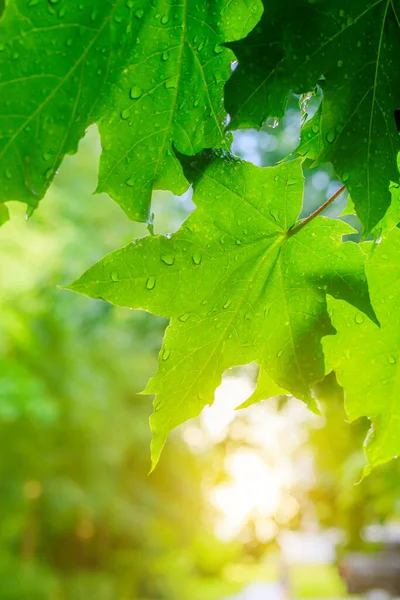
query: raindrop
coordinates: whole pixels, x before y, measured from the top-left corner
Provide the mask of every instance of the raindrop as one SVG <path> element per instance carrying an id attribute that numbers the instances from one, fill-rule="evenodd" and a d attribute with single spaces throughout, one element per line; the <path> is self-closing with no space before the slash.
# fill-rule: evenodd
<path id="1" fill-rule="evenodd" d="M 176 89 L 177 85 L 177 81 L 176 77 L 165 82 L 165 88 L 168 89 Z"/>
<path id="2" fill-rule="evenodd" d="M 276 356 L 278 357 L 276 358 L 278 358 L 282 357 L 283 353 L 283 350 L 279 350 Z"/>
<path id="3" fill-rule="evenodd" d="M 137 99 L 141 97 L 143 93 L 143 92 L 141 88 L 137 86 L 133 86 L 130 90 L 130 95 L 131 99 Z"/>
<path id="4" fill-rule="evenodd" d="M 186 313 L 179 316 L 179 321 L 184 322 L 186 322 L 190 317 L 191 316 L 190 313 Z"/>
<path id="5" fill-rule="evenodd" d="M 333 131 L 331 131 L 327 133 L 326 138 L 329 143 L 333 143 L 335 139 L 335 132 Z"/>
<path id="6" fill-rule="evenodd" d="M 202 257 L 200 253 L 199 252 L 195 252 L 192 257 L 194 264 L 199 265 L 201 262 L 202 261 Z"/>
<path id="7" fill-rule="evenodd" d="M 162 254 L 161 257 L 160 257 L 163 262 L 169 266 L 173 265 L 174 263 L 174 256 L 167 254 Z"/>
<path id="8" fill-rule="evenodd" d="M 156 283 L 156 281 L 155 277 L 149 277 L 147 280 L 146 285 L 147 289 L 151 290 L 155 287 Z"/>
<path id="9" fill-rule="evenodd" d="M 232 301 L 232 300 L 229 299 L 224 303 L 223 308 L 226 309 L 231 305 Z"/>
<path id="10" fill-rule="evenodd" d="M 127 109 L 123 109 L 120 113 L 121 118 L 124 120 L 125 120 L 129 119 L 130 115 L 130 108 L 125 108 Z"/>
<path id="11" fill-rule="evenodd" d="M 170 350 L 166 348 L 165 347 L 162 354 L 162 358 L 165 362 L 170 356 Z"/>
<path id="12" fill-rule="evenodd" d="M 161 23 L 165 25 L 166 24 L 168 23 L 169 19 L 167 15 L 163 15 L 165 16 L 162 16 L 161 21 Z"/>
<path id="13" fill-rule="evenodd" d="M 393 365 L 396 364 L 397 360 L 395 356 L 391 355 L 389 355 L 388 358 L 388 362 Z"/>
<path id="14" fill-rule="evenodd" d="M 114 271 L 112 272 L 111 273 L 111 279 L 114 281 L 119 281 L 119 277 L 118 272 Z"/>
<path id="15" fill-rule="evenodd" d="M 355 323 L 358 324 L 362 324 L 364 322 L 364 318 L 361 314 L 357 314 L 355 317 Z"/>
<path id="16" fill-rule="evenodd" d="M 135 12 L 135 16 L 139 19 L 141 19 L 143 17 L 144 11 L 141 9 L 140 9 Z"/>
<path id="17" fill-rule="evenodd" d="M 162 59 L 163 61 L 167 61 L 169 57 L 169 55 L 168 51 L 164 51 L 162 54 Z"/>

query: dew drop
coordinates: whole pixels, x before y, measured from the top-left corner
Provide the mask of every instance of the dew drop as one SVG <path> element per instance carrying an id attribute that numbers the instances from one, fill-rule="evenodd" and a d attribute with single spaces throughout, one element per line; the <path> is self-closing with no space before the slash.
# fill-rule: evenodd
<path id="1" fill-rule="evenodd" d="M 147 280 L 146 285 L 147 289 L 151 290 L 152 289 L 155 287 L 156 283 L 156 281 L 155 277 L 149 277 Z"/>
<path id="2" fill-rule="evenodd" d="M 362 324 L 364 322 L 364 318 L 361 314 L 357 314 L 354 319 L 356 324 Z"/>
<path id="3" fill-rule="evenodd" d="M 169 57 L 169 55 L 168 51 L 164 51 L 162 54 L 162 59 L 163 61 L 167 61 Z"/>
<path id="4" fill-rule="evenodd" d="M 283 353 L 283 350 L 279 350 L 276 356 L 278 357 L 276 358 L 278 358 L 282 357 Z"/>
<path id="5" fill-rule="evenodd" d="M 395 356 L 393 355 L 389 355 L 388 358 L 388 362 L 393 365 L 396 364 L 397 360 Z"/>
<path id="6" fill-rule="evenodd" d="M 130 95 L 131 99 L 137 99 L 141 97 L 143 93 L 143 92 L 141 88 L 137 86 L 133 86 L 130 90 Z"/>
<path id="7" fill-rule="evenodd" d="M 327 133 L 326 138 L 329 143 L 333 143 L 335 139 L 336 135 L 334 131 L 331 131 Z"/>
<path id="8" fill-rule="evenodd" d="M 138 9 L 137 11 L 136 9 L 135 16 L 139 19 L 141 19 L 143 17 L 144 11 L 142 9 Z"/>
<path id="9" fill-rule="evenodd" d="M 194 264 L 199 265 L 201 262 L 202 261 L 202 257 L 200 253 L 199 252 L 195 252 L 192 257 Z"/>
<path id="10" fill-rule="evenodd" d="M 226 309 L 231 305 L 232 301 L 233 300 L 228 299 L 223 305 L 223 308 Z"/>
<path id="11" fill-rule="evenodd" d="M 120 113 L 121 118 L 124 120 L 128 120 L 130 116 L 130 108 L 125 108 L 127 109 L 123 109 Z"/>
<path id="12" fill-rule="evenodd" d="M 188 320 L 190 317 L 191 316 L 190 313 L 186 313 L 179 316 L 179 321 L 184 322 L 188 321 Z"/>
<path id="13" fill-rule="evenodd" d="M 165 347 L 162 354 L 162 358 L 165 362 L 170 356 L 170 350 L 166 348 Z"/>
<path id="14" fill-rule="evenodd" d="M 161 257 L 160 257 L 163 262 L 169 266 L 173 265 L 175 260 L 174 256 L 173 256 L 169 254 L 161 254 Z"/>
<path id="15" fill-rule="evenodd" d="M 343 60 L 338 60 L 337 65 L 338 67 L 342 67 L 343 65 Z"/>
<path id="16" fill-rule="evenodd" d="M 119 277 L 118 272 L 114 271 L 111 274 L 111 279 L 114 281 L 119 281 Z"/>
<path id="17" fill-rule="evenodd" d="M 165 82 L 165 88 L 168 89 L 176 89 L 177 87 L 177 81 L 176 77 Z"/>

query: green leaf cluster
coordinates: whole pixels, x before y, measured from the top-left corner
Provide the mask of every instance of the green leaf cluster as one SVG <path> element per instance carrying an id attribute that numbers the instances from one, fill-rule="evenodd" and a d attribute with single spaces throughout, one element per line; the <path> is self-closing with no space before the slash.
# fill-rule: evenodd
<path id="1" fill-rule="evenodd" d="M 145 310 L 170 319 L 159 358 L 158 371 L 145 390 L 156 395 L 151 425 L 154 436 L 152 450 L 155 465 L 169 431 L 211 403 L 225 369 L 254 361 L 261 367 L 257 388 L 245 405 L 279 393 L 291 393 L 317 410 L 315 386 L 333 368 L 345 390 L 347 411 L 352 419 L 367 414 L 374 424 L 367 451 L 371 464 L 379 464 L 399 452 L 395 441 L 399 430 L 396 381 L 397 347 L 396 321 L 398 244 L 396 225 L 400 219 L 398 181 L 400 74 L 395 64 L 400 54 L 400 0 L 355 0 L 351 3 L 281 0 L 262 3 L 258 0 L 104 0 L 9 0 L 0 21 L 0 202 L 24 201 L 31 213 L 45 193 L 66 153 L 73 153 L 90 123 L 98 124 L 102 148 L 97 192 L 107 192 L 133 220 L 148 221 L 152 232 L 151 191 L 163 189 L 181 195 L 192 184 L 195 209 L 174 235 L 145 237 L 107 255 L 69 287 L 77 292 L 118 305 Z M 318 86 L 323 100 L 311 119 L 305 113 L 297 153 L 274 167 L 261 168 L 239 160 L 229 153 L 233 129 L 260 127 L 283 116 L 290 94 L 297 94 L 305 107 Z M 303 220 L 303 167 L 312 163 L 313 168 L 328 162 L 352 196 L 347 213 L 357 212 L 365 236 L 377 241 L 360 244 L 348 239 L 355 231 L 343 220 L 320 216 L 334 198 Z M 367 365 L 368 379 L 359 376 L 362 362 Z M 0 222 L 7 221 L 7 212 L 0 212 Z"/>

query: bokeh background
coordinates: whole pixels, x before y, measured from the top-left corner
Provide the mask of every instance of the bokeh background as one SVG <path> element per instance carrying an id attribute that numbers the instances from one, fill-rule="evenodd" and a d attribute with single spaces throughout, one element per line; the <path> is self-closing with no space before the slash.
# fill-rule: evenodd
<path id="1" fill-rule="evenodd" d="M 0 229 L 0 600 L 218 600 L 233 596 L 254 582 L 280 580 L 283 560 L 289 573 L 291 594 L 295 598 L 345 597 L 346 591 L 335 566 L 338 558 L 350 549 L 378 548 L 388 531 L 394 537 L 400 512 L 399 469 L 396 461 L 375 471 L 357 486 L 365 462 L 361 443 L 368 429 L 367 420 L 350 425 L 345 422 L 342 393 L 332 374 L 315 389 L 323 416 L 315 416 L 297 399 L 279 397 L 241 411 L 233 411 L 254 389 L 257 370 L 253 364 L 226 373 L 213 405 L 171 435 L 157 470 L 148 477 L 151 398 L 139 394 L 154 371 L 166 321 L 143 312 L 117 308 L 100 301 L 89 300 L 62 289 L 104 254 L 150 232 L 145 225 L 131 222 L 107 195 L 94 195 L 100 146 L 97 128 L 92 126 L 81 143 L 77 156 L 67 157 L 39 209 L 27 221 L 23 206 L 11 203 L 11 220 Z M 262 167 L 273 164 L 289 155 L 298 145 L 300 123 L 318 108 L 318 93 L 306 108 L 294 96 L 280 125 L 268 124 L 260 131 L 236 131 L 233 153 Z M 174 232 L 193 208 L 190 190 L 179 199 L 166 192 L 154 193 L 155 233 Z M 303 216 L 310 213 L 341 186 L 327 164 L 316 168 L 307 160 L 304 165 L 306 181 Z M 330 209 L 329 216 L 338 216 L 347 205 L 344 193 Z M 356 218 L 345 216 L 353 225 L 357 228 Z"/>

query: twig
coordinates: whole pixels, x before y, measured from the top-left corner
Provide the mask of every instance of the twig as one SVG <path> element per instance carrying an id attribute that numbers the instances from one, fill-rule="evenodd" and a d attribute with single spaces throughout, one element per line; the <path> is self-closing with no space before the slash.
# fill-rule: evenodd
<path id="1" fill-rule="evenodd" d="M 346 185 L 342 185 L 335 193 L 318 208 L 306 218 L 296 224 L 288 231 L 287 236 L 289 237 L 297 233 L 310 222 L 325 210 L 329 205 L 333 203 L 344 190 Z"/>

